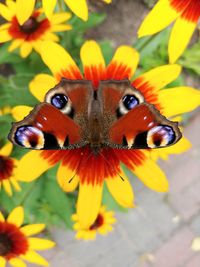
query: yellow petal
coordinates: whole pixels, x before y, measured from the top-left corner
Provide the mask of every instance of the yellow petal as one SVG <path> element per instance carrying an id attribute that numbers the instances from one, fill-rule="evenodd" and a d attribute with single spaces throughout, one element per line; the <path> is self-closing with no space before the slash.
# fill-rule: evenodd
<path id="1" fill-rule="evenodd" d="M 71 0 L 65 0 L 65 2 L 74 14 L 79 17 L 85 21 L 88 19 L 88 9 L 86 0 L 75 0 L 77 1 Z"/>
<path id="2" fill-rule="evenodd" d="M 165 28 L 179 16 L 179 13 L 170 5 L 170 1 L 168 0 L 159 0 L 152 10 L 145 18 L 142 23 L 138 31 L 138 36 L 141 37 L 148 35 L 150 35 L 158 32 Z"/>
<path id="3" fill-rule="evenodd" d="M 34 224 L 30 225 L 27 225 L 21 228 L 20 229 L 21 233 L 22 231 L 24 235 L 29 236 L 37 234 L 42 232 L 45 228 L 45 224 Z"/>
<path id="4" fill-rule="evenodd" d="M 145 158 L 147 159 L 139 166 L 135 167 L 135 168 L 133 171 L 136 176 L 148 187 L 153 190 L 160 192 L 167 192 L 169 187 L 168 182 L 164 173 L 154 161 L 149 158 Z"/>
<path id="5" fill-rule="evenodd" d="M 21 25 L 30 17 L 34 9 L 35 1 L 36 0 L 30 0 L 26 1 L 22 0 L 17 0 L 16 5 L 17 3 L 16 8 L 16 15 L 18 20 Z"/>
<path id="6" fill-rule="evenodd" d="M 49 19 L 51 19 L 55 6 L 57 1 L 55 0 L 50 0 L 52 1 L 46 0 L 42 0 L 42 3 L 44 11 L 46 15 Z"/>
<path id="7" fill-rule="evenodd" d="M 57 83 L 55 78 L 47 74 L 38 74 L 40 75 L 36 75 L 34 79 L 30 82 L 29 87 L 32 94 L 41 102 L 45 101 L 44 100 L 44 98 L 47 92 L 57 84 L 55 83 Z"/>
<path id="8" fill-rule="evenodd" d="M 110 4 L 112 1 L 113 0 L 103 0 L 105 3 Z"/>
<path id="9" fill-rule="evenodd" d="M 13 14 L 16 14 L 16 2 L 12 0 L 6 0 L 5 2 L 7 6 L 11 11 L 12 9 Z"/>
<path id="10" fill-rule="evenodd" d="M 72 26 L 68 24 L 60 24 L 58 25 L 53 25 L 52 28 L 52 32 L 56 32 L 67 31 L 72 29 Z"/>
<path id="11" fill-rule="evenodd" d="M 11 23 L 5 23 L 1 25 L 0 26 L 0 33 L 1 31 L 6 29 L 7 30 L 11 25 Z"/>
<path id="12" fill-rule="evenodd" d="M 21 259 L 17 258 L 14 258 L 9 260 L 9 264 L 15 267 L 26 267 L 27 266 Z"/>
<path id="13" fill-rule="evenodd" d="M 20 49 L 20 53 L 21 57 L 25 58 L 26 57 L 31 53 L 33 47 L 32 46 L 30 42 L 25 42 L 21 45 Z"/>
<path id="14" fill-rule="evenodd" d="M 0 150 L 0 156 L 9 156 L 11 154 L 13 147 L 12 143 L 8 142 L 7 144 L 3 146 Z"/>
<path id="15" fill-rule="evenodd" d="M 8 51 L 11 52 L 20 46 L 24 41 L 23 39 L 15 39 L 17 40 L 13 40 L 11 44 L 8 48 Z"/>
<path id="16" fill-rule="evenodd" d="M 22 224 L 24 220 L 24 211 L 23 207 L 19 206 L 17 207 L 13 210 L 12 211 L 8 217 L 7 220 L 7 222 L 14 224 L 18 227 L 20 227 Z"/>
<path id="17" fill-rule="evenodd" d="M 28 115 L 33 108 L 28 106 L 18 105 L 20 106 L 17 106 L 13 108 L 12 107 L 11 113 L 14 119 L 17 121 L 23 120 L 25 116 L 26 117 Z"/>
<path id="18" fill-rule="evenodd" d="M 47 240 L 39 238 L 29 238 L 28 240 L 29 244 L 29 248 L 32 250 L 44 250 L 52 248 L 55 246 L 55 243 L 49 240 Z"/>
<path id="19" fill-rule="evenodd" d="M 172 30 L 169 41 L 169 48 L 168 46 L 169 54 L 169 59 L 170 63 L 172 63 L 176 62 L 179 57 L 181 56 L 188 44 L 194 32 L 197 25 L 197 23 L 195 23 L 188 21 L 184 18 L 181 17 L 177 19 L 172 29 Z"/>
<path id="20" fill-rule="evenodd" d="M 97 87 L 98 85 L 98 81 L 101 80 L 105 79 L 105 61 L 102 54 L 100 46 L 94 41 L 86 41 L 82 47 L 81 48 L 80 55 L 81 59 L 84 69 L 84 73 L 85 79 L 92 80 L 95 86 Z"/>
<path id="21" fill-rule="evenodd" d="M 6 29 L 4 31 L 3 29 L 0 33 L 0 43 L 6 42 L 11 40 L 12 38 L 12 37 L 8 32 Z"/>
<path id="22" fill-rule="evenodd" d="M 91 226 L 94 222 L 98 214 L 101 204 L 102 196 L 102 192 L 103 186 L 101 185 L 94 185 L 83 183 L 85 184 L 80 183 L 79 186 L 79 191 L 77 205 L 77 212 L 79 220 L 80 225 L 82 229 L 86 229 Z"/>
<path id="23" fill-rule="evenodd" d="M 180 154 L 185 152 L 191 148 L 191 144 L 188 139 L 187 139 L 184 137 L 182 137 L 177 143 L 171 146 L 165 148 L 159 149 L 153 149 L 151 152 L 151 156 L 153 160 L 157 160 L 159 157 L 163 159 L 164 160 L 168 160 L 169 155 L 172 154 Z"/>
<path id="24" fill-rule="evenodd" d="M 162 108 L 162 114 L 163 114 L 168 117 L 175 116 L 179 114 L 180 114 L 192 111 L 200 105 L 200 91 L 194 89 L 190 87 L 175 87 L 177 88 L 172 88 L 160 91 L 158 95 L 158 98 L 161 104 Z"/>
<path id="25" fill-rule="evenodd" d="M 180 66 L 176 64 L 172 65 L 169 64 L 167 65 L 160 66 L 149 71 L 143 74 L 134 81 L 133 83 L 136 88 L 139 88 L 143 86 L 148 87 L 152 87 L 156 90 L 158 90 L 164 87 L 168 84 L 175 80 L 179 75 L 181 71 L 181 66 Z"/>
<path id="26" fill-rule="evenodd" d="M 59 24 L 64 22 L 70 19 L 72 15 L 71 14 L 70 12 L 62 12 L 64 13 L 60 12 L 62 13 L 53 14 L 51 21 L 52 24 Z M 48 1 L 50 0 L 45 0 Z"/>
<path id="27" fill-rule="evenodd" d="M 0 267 L 6 267 L 6 261 L 1 255 L 0 258 Z"/>
<path id="28" fill-rule="evenodd" d="M 47 31 L 48 32 L 44 33 L 43 39 L 49 41 L 57 42 L 59 41 L 59 37 L 55 34 L 51 32 Z M 38 47 L 37 43 L 36 41 L 34 44 L 34 49 L 39 53 L 40 53 L 41 42 L 40 42 Z M 35 44 L 36 43 L 36 46 Z"/>
<path id="29" fill-rule="evenodd" d="M 42 43 L 41 48 L 41 54 L 42 58 L 45 63 L 50 69 L 54 75 L 58 77 L 60 81 L 60 75 L 62 78 L 65 72 L 66 74 L 65 78 L 74 79 L 81 79 L 82 76 L 76 64 L 72 58 L 67 52 L 66 50 L 59 45 L 53 42 L 47 41 L 46 41 Z"/>
<path id="30" fill-rule="evenodd" d="M 41 256 L 37 253 L 34 251 L 30 251 L 30 250 L 24 255 L 19 256 L 25 260 L 29 261 L 29 262 L 43 266 L 49 266 L 48 262 Z"/>
<path id="31" fill-rule="evenodd" d="M 20 160 L 17 168 L 15 178 L 20 181 L 29 182 L 30 182 L 36 179 L 43 173 L 47 170 L 52 167 L 48 161 L 48 160 L 43 158 L 41 155 L 42 152 L 34 150 L 33 150 L 24 155 Z"/>
<path id="32" fill-rule="evenodd" d="M 17 191 L 21 191 L 21 188 L 18 182 L 15 178 L 10 178 L 10 181 L 12 185 L 13 185 L 15 190 Z"/>
<path id="33" fill-rule="evenodd" d="M 4 222 L 5 220 L 4 216 L 3 215 L 1 211 L 0 214 L 0 222 Z"/>
<path id="34" fill-rule="evenodd" d="M 13 11 L 5 5 L 0 3 L 0 15 L 5 19 L 8 21 L 12 21 L 11 20 L 14 15 Z"/>
<path id="35" fill-rule="evenodd" d="M 129 78 L 130 79 L 133 75 L 138 65 L 139 59 L 139 54 L 135 49 L 128 46 L 120 46 L 116 51 L 113 58 L 107 68 L 107 79 L 115 79 L 117 80 Z"/>
<path id="36" fill-rule="evenodd" d="M 120 175 L 121 176 L 117 175 L 114 177 L 110 177 L 106 179 L 106 183 L 110 192 L 116 201 L 122 206 L 127 208 L 131 208 L 134 207 L 134 196 L 131 184 L 130 183 L 124 172 L 121 172 Z"/>
<path id="37" fill-rule="evenodd" d="M 75 190 L 78 185 L 79 179 L 78 175 L 76 175 L 76 171 L 71 170 L 67 165 L 61 164 L 60 165 L 57 174 L 57 179 L 58 183 L 62 189 L 66 192 L 71 192 Z"/>
<path id="38" fill-rule="evenodd" d="M 10 183 L 11 182 L 7 179 L 6 179 L 2 181 L 3 187 L 6 192 L 9 196 L 12 196 L 12 191 Z"/>

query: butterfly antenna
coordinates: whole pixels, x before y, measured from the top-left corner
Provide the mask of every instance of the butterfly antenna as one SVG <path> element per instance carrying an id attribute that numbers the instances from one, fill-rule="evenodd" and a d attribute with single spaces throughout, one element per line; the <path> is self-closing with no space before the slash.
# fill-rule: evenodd
<path id="1" fill-rule="evenodd" d="M 100 151 L 100 154 L 108 164 L 111 168 L 111 170 L 112 168 L 115 172 L 116 170 L 112 165 Z M 125 181 L 123 177 L 121 176 L 119 172 L 117 172 L 118 176 L 120 177 L 122 181 Z"/>

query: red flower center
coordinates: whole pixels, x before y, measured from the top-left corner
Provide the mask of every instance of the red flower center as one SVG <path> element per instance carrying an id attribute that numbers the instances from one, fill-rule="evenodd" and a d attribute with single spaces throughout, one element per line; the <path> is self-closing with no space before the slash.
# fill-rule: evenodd
<path id="1" fill-rule="evenodd" d="M 38 26 L 39 28 L 39 24 L 36 19 L 37 18 L 31 17 L 21 26 L 20 27 L 21 31 L 28 34 L 32 33 L 37 30 Z"/>
<path id="2" fill-rule="evenodd" d="M 103 225 L 104 221 L 104 219 L 102 215 L 100 214 L 99 214 L 96 219 L 94 223 L 91 225 L 89 229 L 92 230 L 93 230 L 97 229 Z"/>
<path id="3" fill-rule="evenodd" d="M 5 222 L 0 222 L 0 256 L 2 256 L 6 258 L 8 260 L 12 258 L 14 258 L 18 256 L 23 255 L 27 252 L 28 248 L 28 241 L 24 234 L 13 224 Z"/>
<path id="4" fill-rule="evenodd" d="M 14 167 L 14 161 L 10 158 L 2 156 L 0 156 L 0 181 L 6 179 L 7 179 L 12 175 Z"/>
<path id="5" fill-rule="evenodd" d="M 15 15 L 14 18 L 13 16 L 11 23 L 11 25 L 8 30 L 9 34 L 14 38 L 12 39 L 23 39 L 27 41 L 31 41 L 40 39 L 45 32 L 51 27 L 51 25 L 48 19 L 40 19 L 40 12 L 37 11 L 33 13 L 33 15 L 22 25 L 20 25 Z"/>

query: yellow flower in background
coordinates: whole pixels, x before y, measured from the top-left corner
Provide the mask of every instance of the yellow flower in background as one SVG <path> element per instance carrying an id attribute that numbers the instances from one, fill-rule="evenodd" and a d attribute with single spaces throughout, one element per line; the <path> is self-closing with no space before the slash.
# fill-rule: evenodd
<path id="1" fill-rule="evenodd" d="M 11 45 L 9 46 L 8 51 L 11 52 L 17 48 L 20 48 L 20 55 L 24 58 L 28 56 L 32 51 L 34 49 L 39 53 L 40 48 L 42 41 L 47 40 L 58 42 L 59 38 L 54 32 L 66 31 L 71 29 L 71 25 L 64 24 L 71 16 L 69 12 L 63 13 L 53 14 L 51 19 L 44 18 L 41 10 L 33 10 L 21 26 L 16 16 L 17 8 L 18 5 L 23 12 L 23 6 L 25 6 L 27 1 L 21 1 L 24 3 L 19 3 L 20 1 L 15 2 L 11 0 L 7 0 L 6 5 L 0 4 L 0 15 L 8 22 L 0 26 L 0 43 L 9 42 L 11 41 Z"/>
<path id="2" fill-rule="evenodd" d="M 160 31 L 168 26 L 174 21 L 175 21 L 170 37 L 168 50 L 169 52 L 169 59 L 170 63 L 174 63 L 181 56 L 188 44 L 194 32 L 199 20 L 200 14 L 200 0 L 159 0 L 158 2 L 144 20 L 138 32 L 139 37 L 142 37 L 148 35 L 154 34 Z"/>
<path id="3" fill-rule="evenodd" d="M 106 184 L 110 192 L 116 201 L 122 206 L 127 208 L 134 207 L 134 196 L 130 182 L 121 168 L 121 162 L 129 169 L 148 187 L 153 190 L 160 192 L 164 192 L 168 190 L 168 182 L 164 173 L 152 158 L 153 151 L 136 149 L 130 150 L 104 149 L 99 157 L 91 156 L 88 163 L 87 159 L 90 152 L 88 148 L 82 148 L 73 150 L 41 151 L 30 151 L 22 157 L 18 166 L 17 177 L 20 181 L 31 182 L 60 161 L 60 165 L 57 174 L 57 181 L 64 191 L 69 192 L 74 191 L 79 184 L 79 189 L 77 207 L 77 211 L 79 222 L 84 229 L 92 225 L 97 217 L 101 205 L 103 185 Z M 100 80 L 116 80 L 131 79 L 137 67 L 139 59 L 139 55 L 137 51 L 131 47 L 127 46 L 122 46 L 117 49 L 110 63 L 106 66 L 105 61 L 99 46 L 95 41 L 86 41 L 82 47 L 80 53 L 83 66 L 83 75 L 69 53 L 55 43 L 49 42 L 44 43 L 41 50 L 42 59 L 52 72 L 53 76 L 46 74 L 38 74 L 30 84 L 30 89 L 32 93 L 40 102 L 44 102 L 44 97 L 48 90 L 60 82 L 62 77 L 73 80 L 77 80 L 84 79 L 92 81 L 94 88 L 97 88 Z M 177 64 L 160 66 L 141 75 L 131 82 L 133 86 L 142 93 L 146 101 L 154 105 L 165 117 L 173 117 L 183 113 L 188 112 L 199 106 L 200 102 L 200 92 L 190 87 L 186 87 L 182 86 L 163 90 L 166 86 L 178 77 L 181 71 L 181 67 Z M 181 153 L 187 150 L 190 146 L 190 142 L 183 137 L 178 143 L 165 149 L 165 153 Z M 21 120 L 29 113 L 32 108 L 25 106 L 17 106 L 11 111 L 16 120 Z M 38 167 L 33 169 L 33 165 Z"/>
<path id="4" fill-rule="evenodd" d="M 42 239 L 30 236 L 38 234 L 44 230 L 45 226 L 44 224 L 32 224 L 23 226 L 24 216 L 24 209 L 19 206 L 12 211 L 6 220 L 0 211 L 0 267 L 5 267 L 7 263 L 14 267 L 25 267 L 27 266 L 24 260 L 29 262 L 43 266 L 47 266 L 49 265 L 47 261 L 34 250 L 44 250 L 49 249 L 55 246 L 55 243 L 49 240 Z"/>
<path id="5" fill-rule="evenodd" d="M 113 225 L 116 221 L 116 220 L 114 216 L 114 212 L 110 211 L 106 211 L 106 207 L 104 206 L 103 205 L 100 209 L 96 219 L 92 225 L 85 229 L 82 228 L 80 223 L 79 222 L 78 216 L 77 214 L 73 214 L 72 216 L 72 220 L 76 223 L 73 226 L 74 230 L 77 232 L 75 237 L 77 238 L 75 239 L 94 240 L 96 237 L 97 233 L 101 234 L 102 235 L 106 235 L 113 230 L 112 224 Z"/>
<path id="6" fill-rule="evenodd" d="M 5 107 L 1 107 L 0 110 L 0 116 L 3 115 L 5 115 L 11 113 L 11 107 L 7 106 L 3 106 Z"/>
<path id="7" fill-rule="evenodd" d="M 14 176 L 18 161 L 14 158 L 9 157 L 12 151 L 13 146 L 11 143 L 7 143 L 5 146 L 0 149 L 0 188 L 3 187 L 3 188 L 9 196 L 12 196 L 12 189 L 11 185 L 13 186 L 16 191 L 20 191 L 21 189 L 17 181 Z"/>
<path id="8" fill-rule="evenodd" d="M 85 21 L 88 19 L 88 7 L 87 0 L 64 0 L 64 1 L 68 7 L 74 14 L 80 18 Z M 33 11 L 35 4 L 36 0 L 30 0 L 26 1 L 22 0 L 18 0 L 17 9 L 17 15 L 18 21 L 22 24 L 29 18 Z M 50 19 L 55 8 L 57 1 L 58 0 L 42 0 L 42 5 L 45 13 L 48 18 Z M 112 2 L 112 0 L 101 0 L 108 4 Z"/>

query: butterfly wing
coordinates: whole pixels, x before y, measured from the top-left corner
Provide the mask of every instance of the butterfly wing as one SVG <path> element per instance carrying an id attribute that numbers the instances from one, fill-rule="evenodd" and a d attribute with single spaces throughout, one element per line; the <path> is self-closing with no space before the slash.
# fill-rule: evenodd
<path id="1" fill-rule="evenodd" d="M 101 84 L 100 93 L 102 99 L 105 116 L 111 118 L 111 125 L 108 131 L 108 145 L 112 147 L 121 148 L 131 148 L 135 149 L 156 148 L 165 147 L 176 143 L 181 137 L 181 133 L 176 122 L 169 121 L 156 110 L 154 106 L 145 102 L 144 98 L 140 92 L 133 88 L 128 80 L 114 82 L 116 81 L 104 82 Z"/>
<path id="2" fill-rule="evenodd" d="M 87 116 L 87 108 L 91 93 L 91 87 L 89 82 L 85 81 L 71 81 L 63 79 L 58 85 L 47 93 L 45 97 L 45 102 L 36 106 L 26 118 L 19 122 L 14 123 L 9 135 L 10 141 L 22 147 L 34 149 L 48 149 L 52 150 L 57 149 L 71 149 L 84 146 L 86 142 L 82 136 L 82 132 L 81 123 L 83 123 Z M 81 118 L 79 116 L 83 114 Z"/>

